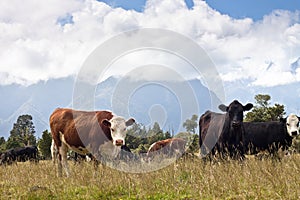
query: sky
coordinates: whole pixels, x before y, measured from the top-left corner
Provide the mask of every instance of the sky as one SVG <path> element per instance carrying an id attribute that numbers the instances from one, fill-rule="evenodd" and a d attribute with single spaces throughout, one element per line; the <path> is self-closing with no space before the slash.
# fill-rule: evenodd
<path id="1" fill-rule="evenodd" d="M 106 46 L 108 50 L 104 49 L 99 56 L 99 65 L 110 55 L 117 54 L 121 47 L 125 49 L 144 42 L 143 40 L 128 43 L 117 40 L 120 35 L 139 29 L 167 30 L 172 32 L 171 36 L 180 35 L 179 39 L 184 37 L 188 42 L 195 42 L 204 52 L 192 48 L 185 51 L 186 57 L 181 57 L 180 53 L 184 44 L 182 40 L 171 42 L 171 47 L 176 50 L 172 52 L 155 49 L 145 49 L 141 48 L 126 52 L 110 62 L 103 77 L 129 75 L 131 79 L 153 81 L 174 80 L 174 74 L 181 75 L 180 80 L 184 79 L 189 80 L 202 77 L 201 71 L 195 71 L 187 57 L 196 58 L 209 58 L 213 64 L 222 81 L 216 80 L 225 87 L 226 104 L 236 98 L 244 102 L 253 102 L 254 94 L 263 93 L 272 95 L 272 103 L 277 102 L 286 106 L 287 113 L 292 112 L 299 113 L 300 84 L 300 0 L 294 0 L 146 0 L 52 0 L 47 2 L 32 0 L 26 0 L 26 4 L 19 0 L 0 1 L 0 90 L 5 91 L 9 88 L 14 88 L 20 92 L 22 88 L 37 87 L 44 83 L 60 82 L 64 78 L 73 80 L 81 76 L 87 60 L 96 51 Z M 146 43 L 164 45 L 169 38 L 162 34 L 153 38 L 149 34 L 146 38 Z M 93 78 L 97 81 L 103 81 L 97 75 L 93 74 Z M 17 107 L 12 100 L 10 108 Z M 5 109 L 1 108 L 0 114 L 3 114 Z M 148 70 L 145 66 L 152 65 Z M 0 99 L 9 97 L 4 97 L 0 94 Z M 60 107 L 69 105 L 54 105 Z M 53 90 L 48 93 L 53 94 Z"/>
<path id="2" fill-rule="evenodd" d="M 299 10 L 300 6 L 300 2 L 296 0 L 286 0 L 288 1 L 282 0 L 206 0 L 206 2 L 209 6 L 223 14 L 226 14 L 234 18 L 239 19 L 247 17 L 251 18 L 254 20 L 258 20 L 262 19 L 264 15 L 271 13 L 274 9 L 288 10 L 293 12 Z M 121 7 L 127 10 L 132 9 L 141 12 L 145 9 L 146 0 L 98 0 L 104 2 L 114 7 Z M 194 4 L 193 0 L 184 0 L 188 8 L 191 9 L 193 8 Z"/>
<path id="3" fill-rule="evenodd" d="M 210 0 L 206 1 L 196 0 L 106 0 L 99 1 L 93 0 L 53 0 L 46 3 L 29 0 L 21 5 L 19 0 L 0 1 L 0 86 L 15 84 L 27 86 L 43 81 L 76 75 L 80 70 L 85 60 L 95 48 L 112 37 L 122 32 L 142 28 L 157 28 L 170 30 L 183 35 L 193 40 L 204 49 L 215 64 L 224 82 L 246 81 L 247 85 L 267 87 L 290 84 L 300 81 L 300 4 L 298 0 L 249 0 L 245 1 L 231 0 Z M 151 57 L 146 53 L 136 58 L 136 62 L 141 62 L 145 59 Z M 124 73 L 125 67 L 111 72 L 119 75 Z M 129 56 L 120 65 L 126 65 Z M 175 69 L 181 67 L 174 64 Z M 163 61 L 167 57 L 161 56 Z"/>

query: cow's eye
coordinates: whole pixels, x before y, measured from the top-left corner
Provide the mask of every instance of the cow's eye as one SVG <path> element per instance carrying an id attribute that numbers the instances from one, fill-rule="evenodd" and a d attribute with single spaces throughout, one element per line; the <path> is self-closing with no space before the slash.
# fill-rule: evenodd
<path id="1" fill-rule="evenodd" d="M 112 129 L 110 130 L 113 132 L 116 130 Z"/>
<path id="2" fill-rule="evenodd" d="M 290 126 L 290 124 L 288 123 L 285 124 L 288 126 Z"/>
<path id="3" fill-rule="evenodd" d="M 126 131 L 126 128 L 122 129 L 125 131 Z"/>

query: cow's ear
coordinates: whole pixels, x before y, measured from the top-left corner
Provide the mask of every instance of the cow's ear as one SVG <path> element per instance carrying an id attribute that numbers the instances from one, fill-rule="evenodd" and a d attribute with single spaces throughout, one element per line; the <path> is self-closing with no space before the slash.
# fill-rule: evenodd
<path id="1" fill-rule="evenodd" d="M 111 127 L 111 123 L 106 119 L 104 119 L 104 121 L 103 119 L 101 123 L 105 126 L 109 127 L 110 128 Z"/>
<path id="2" fill-rule="evenodd" d="M 131 124 L 135 123 L 135 120 L 132 118 L 130 118 L 130 119 L 125 122 L 127 123 L 125 123 L 127 127 L 133 125 Z"/>
<path id="3" fill-rule="evenodd" d="M 284 118 L 280 117 L 280 122 L 285 123 L 286 123 L 287 119 L 288 118 Z"/>
<path id="4" fill-rule="evenodd" d="M 253 104 L 251 103 L 246 104 L 244 107 L 243 105 L 243 110 L 246 111 L 248 111 L 253 108 Z"/>
<path id="5" fill-rule="evenodd" d="M 226 112 L 228 111 L 228 107 L 223 104 L 220 104 L 222 105 L 218 105 L 220 106 L 218 107 L 221 111 Z"/>

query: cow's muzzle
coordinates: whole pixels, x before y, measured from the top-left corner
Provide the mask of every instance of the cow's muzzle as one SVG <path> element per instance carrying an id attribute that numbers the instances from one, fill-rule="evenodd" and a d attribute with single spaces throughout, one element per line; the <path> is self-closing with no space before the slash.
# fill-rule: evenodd
<path id="1" fill-rule="evenodd" d="M 298 131 L 294 131 L 292 132 L 291 133 L 292 136 L 297 136 L 298 135 Z"/>
<path id="2" fill-rule="evenodd" d="M 115 145 L 118 146 L 122 146 L 123 144 L 123 140 L 122 139 L 119 139 L 115 140 Z"/>
<path id="3" fill-rule="evenodd" d="M 236 128 L 240 127 L 241 126 L 241 122 L 235 121 L 233 121 L 232 124 L 233 127 Z"/>

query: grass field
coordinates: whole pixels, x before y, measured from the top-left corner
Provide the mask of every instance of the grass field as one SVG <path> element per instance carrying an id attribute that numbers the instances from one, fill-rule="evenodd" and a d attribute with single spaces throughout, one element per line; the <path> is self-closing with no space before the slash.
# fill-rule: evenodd
<path id="1" fill-rule="evenodd" d="M 293 155 L 284 158 L 280 161 L 273 161 L 269 159 L 261 160 L 251 158 L 242 163 L 232 161 L 210 164 L 204 164 L 199 158 L 193 159 L 179 160 L 165 168 L 152 172 L 135 174 L 122 172 L 108 167 L 100 166 L 97 176 L 93 173 L 94 169 L 92 164 L 84 162 L 79 164 L 69 163 L 73 175 L 69 178 L 56 178 L 56 166 L 50 161 L 40 161 L 38 164 L 27 162 L 14 165 L 0 167 L 0 199 L 124 199 L 232 199 L 300 199 L 300 155 Z"/>

